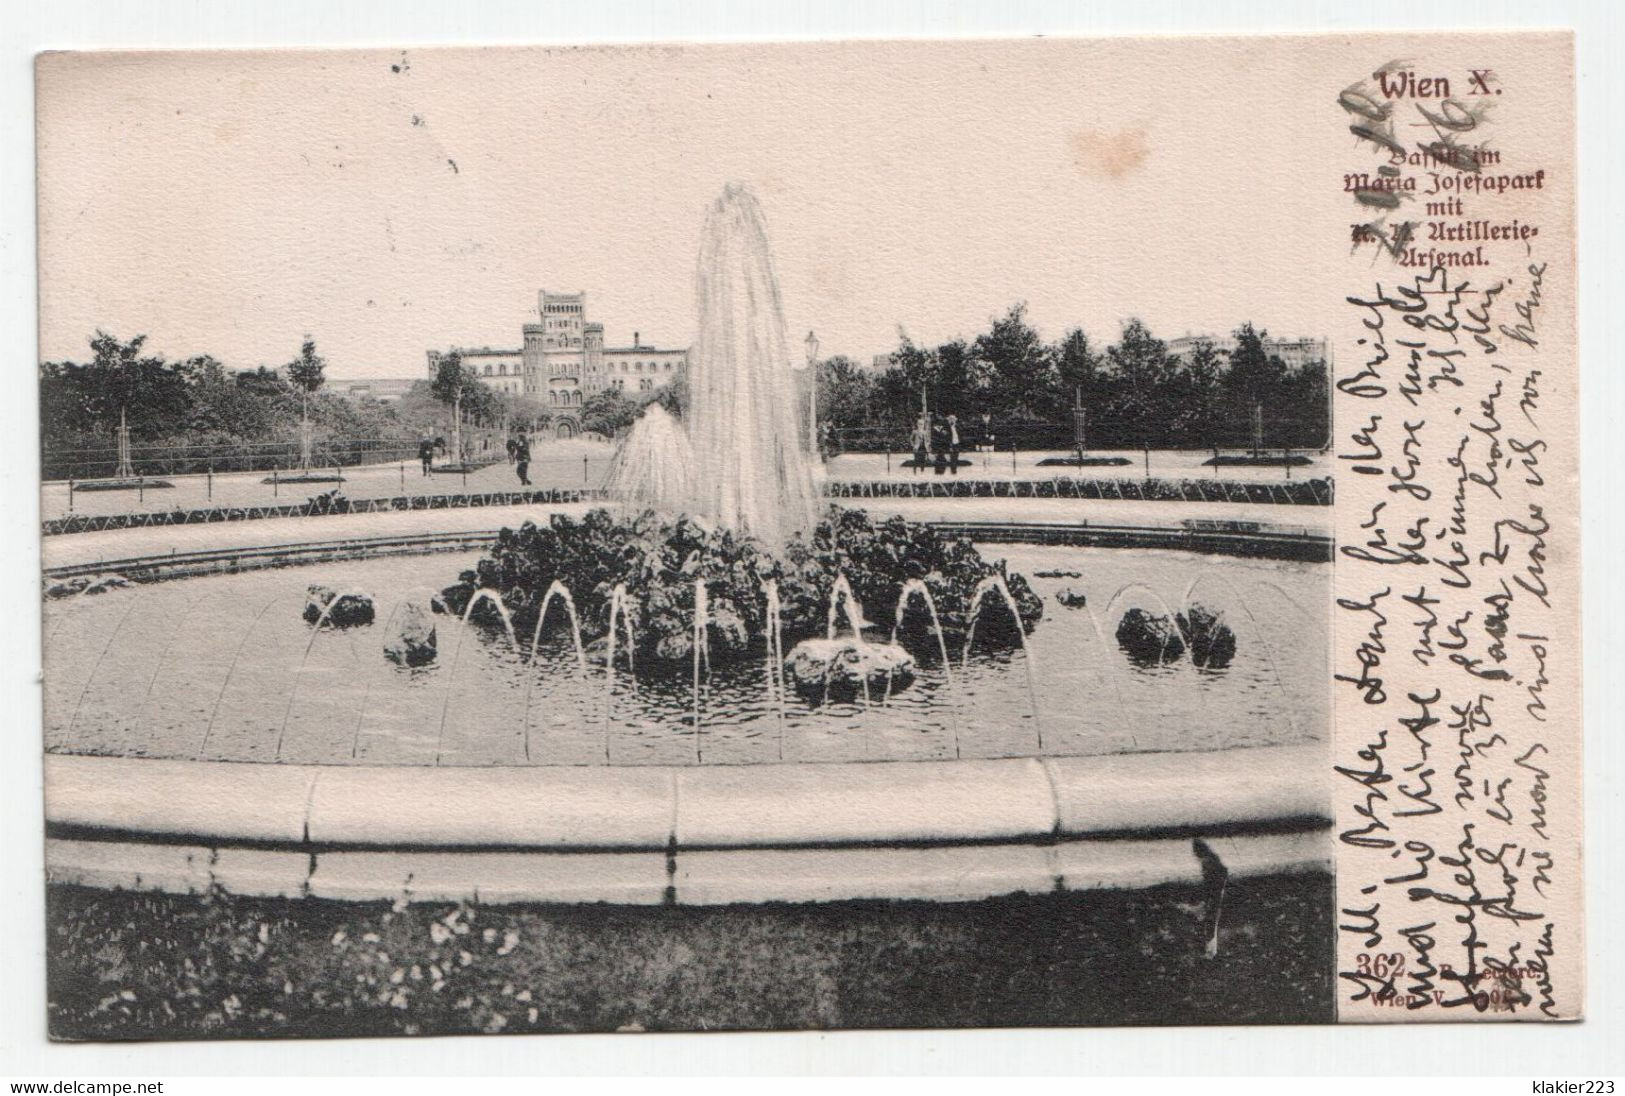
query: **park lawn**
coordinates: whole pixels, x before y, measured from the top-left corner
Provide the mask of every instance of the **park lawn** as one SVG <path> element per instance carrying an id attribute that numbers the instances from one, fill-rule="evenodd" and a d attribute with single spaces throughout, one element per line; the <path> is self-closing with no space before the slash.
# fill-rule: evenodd
<path id="1" fill-rule="evenodd" d="M 515 1032 L 1132 1024 L 1328 1022 L 1332 1017 L 1332 896 L 1329 876 L 1234 881 L 1225 896 L 1220 954 L 1205 958 L 1201 892 L 1171 885 L 1137 892 L 1019 895 L 968 903 L 856 902 L 715 907 L 531 906 L 357 903 L 48 888 L 49 1029 L 59 1039 L 188 1039 L 256 1036 L 316 1037 Z"/>

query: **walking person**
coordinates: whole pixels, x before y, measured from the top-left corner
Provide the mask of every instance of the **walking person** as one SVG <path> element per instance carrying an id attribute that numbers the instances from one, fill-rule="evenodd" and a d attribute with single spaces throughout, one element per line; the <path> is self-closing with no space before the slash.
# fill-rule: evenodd
<path id="1" fill-rule="evenodd" d="M 521 485 L 530 486 L 531 482 L 528 478 L 528 469 L 531 458 L 531 454 L 528 437 L 522 435 L 515 441 L 514 452 L 516 472 Z"/>
<path id="2" fill-rule="evenodd" d="M 944 474 L 947 464 L 948 431 L 946 421 L 940 417 L 935 417 L 932 424 L 932 444 L 934 455 L 934 474 L 940 476 Z"/>
<path id="3" fill-rule="evenodd" d="M 432 463 L 435 453 L 435 446 L 433 441 L 426 436 L 419 442 L 418 453 L 422 468 L 422 475 L 426 477 L 431 474 Z"/>
<path id="4" fill-rule="evenodd" d="M 518 445 L 517 439 L 511 433 L 506 441 L 506 450 L 508 462 L 513 465 L 516 461 L 516 456 Z"/>
<path id="5" fill-rule="evenodd" d="M 949 414 L 947 418 L 947 461 L 950 474 L 957 476 L 961 446 L 961 439 L 959 431 L 957 414 Z"/>

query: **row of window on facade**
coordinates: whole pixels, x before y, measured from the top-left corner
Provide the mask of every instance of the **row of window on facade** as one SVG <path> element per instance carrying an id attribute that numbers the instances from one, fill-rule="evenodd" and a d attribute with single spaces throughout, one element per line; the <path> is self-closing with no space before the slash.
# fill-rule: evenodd
<path id="1" fill-rule="evenodd" d="M 578 390 L 549 391 L 548 401 L 551 406 L 568 407 L 582 406 L 583 392 Z M 645 377 L 638 380 L 638 391 L 643 392 L 651 391 L 657 386 L 653 378 Z M 626 378 L 615 378 L 608 382 L 608 387 L 623 390 L 627 387 Z"/>
<path id="2" fill-rule="evenodd" d="M 632 363 L 623 360 L 620 364 L 620 373 L 636 372 L 641 373 L 646 371 L 653 373 L 662 371 L 673 372 L 674 364 L 671 360 L 663 363 L 655 361 L 639 361 Z M 580 362 L 572 361 L 550 363 L 549 373 L 556 376 L 563 375 L 576 376 L 581 370 Z M 612 363 L 606 367 L 605 372 L 612 372 L 615 368 Z"/>
<path id="3" fill-rule="evenodd" d="M 633 363 L 622 361 L 619 368 L 622 373 L 633 372 L 659 372 L 663 370 L 670 373 L 674 367 L 674 362 L 640 361 Z M 570 362 L 552 363 L 549 372 L 555 375 L 574 375 L 579 369 L 578 363 Z M 481 376 L 509 376 L 509 369 L 507 363 L 492 364 L 488 363 L 481 368 Z M 517 376 L 521 375 L 521 367 L 515 364 L 512 375 Z"/>

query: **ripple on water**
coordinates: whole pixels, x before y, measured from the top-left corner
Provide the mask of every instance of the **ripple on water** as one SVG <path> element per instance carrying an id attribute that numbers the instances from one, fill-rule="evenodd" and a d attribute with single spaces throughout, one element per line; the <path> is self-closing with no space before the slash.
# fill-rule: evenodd
<path id="1" fill-rule="evenodd" d="M 983 552 L 1027 576 L 1047 607 L 1026 651 L 973 649 L 965 663 L 952 641 L 946 666 L 932 636 L 917 644 L 915 682 L 891 695 L 820 704 L 789 694 L 781 712 L 764 655 L 716 667 L 703 680 L 696 729 L 692 674 L 639 665 L 636 677 L 595 664 L 583 674 L 563 613 L 549 614 L 534 664 L 527 659 L 529 639 L 471 626 L 451 673 L 460 622 L 437 616 L 442 662 L 419 668 L 398 667 L 381 653 L 391 616 L 407 598 L 422 599 L 476 561 L 476 555 L 408 557 L 174 581 L 46 604 L 46 745 L 55 752 L 335 764 L 444 765 L 603 764 L 693 764 L 699 747 L 706 764 L 1097 754 L 1260 746 L 1324 738 L 1329 719 L 1325 609 L 1331 569 L 1324 565 L 1218 558 L 1177 552 L 989 545 Z M 1238 636 L 1238 654 L 1226 670 L 1197 669 L 1187 658 L 1162 666 L 1136 667 L 1116 647 L 1106 610 L 1179 608 L 1189 596 L 1222 613 Z M 376 624 L 313 634 L 300 615 L 311 582 L 378 595 Z M 1064 587 L 1086 596 L 1084 608 L 1063 607 L 1054 596 Z"/>

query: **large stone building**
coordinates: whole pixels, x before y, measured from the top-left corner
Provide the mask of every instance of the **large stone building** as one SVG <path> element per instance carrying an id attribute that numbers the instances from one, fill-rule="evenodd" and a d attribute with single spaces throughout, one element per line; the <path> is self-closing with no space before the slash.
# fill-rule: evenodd
<path id="1" fill-rule="evenodd" d="M 686 373 L 687 349 L 663 349 L 643 343 L 637 331 L 630 346 L 605 346 L 603 324 L 586 320 L 585 293 L 553 293 L 539 290 L 539 322 L 525 323 L 522 329 L 523 343 L 521 349 L 456 348 L 464 363 L 483 382 L 503 392 L 529 397 L 549 410 L 556 434 L 567 437 L 580 431 L 579 410 L 588 397 L 612 387 L 634 396 L 650 392 Z M 431 379 L 437 371 L 442 352 L 428 351 L 428 372 Z"/>
<path id="2" fill-rule="evenodd" d="M 1328 363 L 1328 342 L 1326 338 L 1303 337 L 1289 338 L 1267 337 L 1261 341 L 1266 355 L 1280 358 L 1288 368 L 1297 369 L 1312 363 Z M 1235 335 L 1216 336 L 1187 334 L 1170 340 L 1166 343 L 1169 354 L 1182 357 L 1188 356 L 1202 343 L 1209 343 L 1223 356 L 1228 357 L 1236 347 Z"/>
<path id="3" fill-rule="evenodd" d="M 525 395 L 521 351 L 496 349 L 488 347 L 454 347 L 453 351 L 460 355 L 464 367 L 476 375 L 481 382 L 496 391 L 512 395 Z M 427 351 L 429 379 L 435 378 L 442 356 L 442 351 Z"/>

